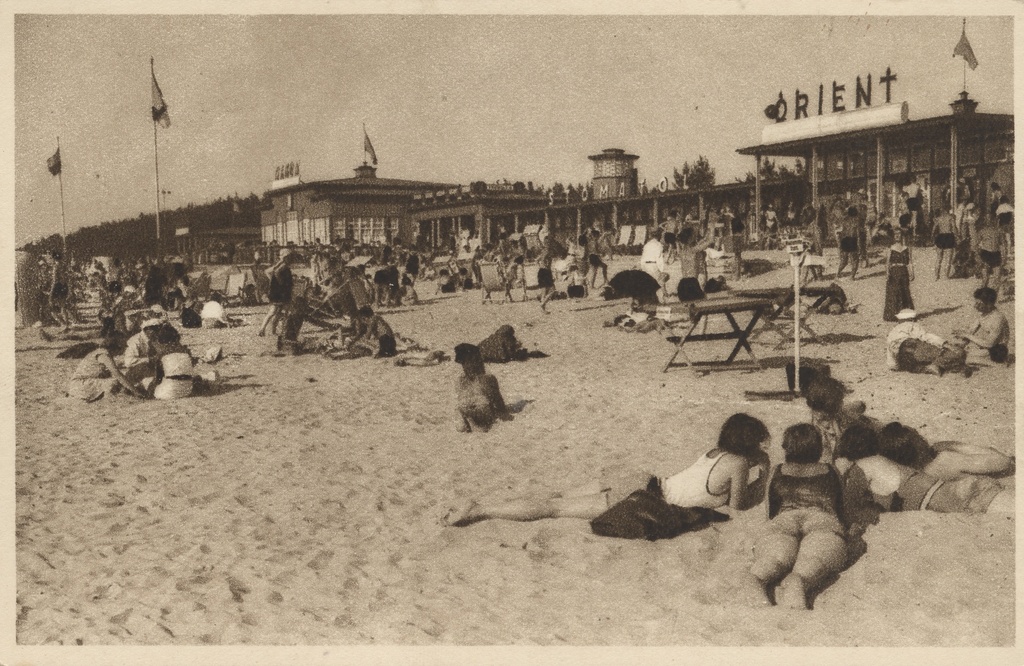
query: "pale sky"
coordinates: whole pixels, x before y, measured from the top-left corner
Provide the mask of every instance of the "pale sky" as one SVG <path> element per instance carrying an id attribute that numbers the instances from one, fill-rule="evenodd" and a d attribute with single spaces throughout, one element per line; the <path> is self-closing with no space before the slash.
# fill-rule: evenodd
<path id="1" fill-rule="evenodd" d="M 67 230 L 155 211 L 156 204 L 149 58 L 152 54 L 173 125 L 158 130 L 160 181 L 169 208 L 230 195 L 264 194 L 278 164 L 299 160 L 304 181 L 350 177 L 363 158 L 363 123 L 377 151 L 380 177 L 462 183 L 506 178 L 545 184 L 586 182 L 593 174 L 588 155 L 613 146 L 637 154 L 640 177 L 652 185 L 684 162 L 706 154 L 724 183 L 753 169 L 753 159 L 735 154 L 737 148 L 757 144 L 767 120 L 762 109 L 784 91 L 790 101 L 795 88 L 810 92 L 816 108 L 817 84 L 845 83 L 848 106 L 853 105 L 856 76 L 875 80 L 874 105 L 884 101 L 878 80 L 889 66 L 896 75 L 892 101 L 908 101 L 912 120 L 946 113 L 963 85 L 963 59 L 951 57 L 961 33 L 962 16 L 638 16 L 264 15 L 260 16 L 20 15 L 14 17 L 15 243 L 61 231 L 59 188 L 45 164 L 60 137 Z M 982 112 L 1013 113 L 1013 18 L 969 16 L 966 30 L 980 66 L 967 72 L 967 87 Z"/>

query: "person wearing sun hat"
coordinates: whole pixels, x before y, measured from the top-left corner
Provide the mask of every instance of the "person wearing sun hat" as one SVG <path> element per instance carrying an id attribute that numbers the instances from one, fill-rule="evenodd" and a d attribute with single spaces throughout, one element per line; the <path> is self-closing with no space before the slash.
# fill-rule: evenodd
<path id="1" fill-rule="evenodd" d="M 939 336 L 929 332 L 916 322 L 917 314 L 914 310 L 907 308 L 897 313 L 896 318 L 899 322 L 889 333 L 886 341 L 887 363 L 890 370 L 941 375 L 951 372 L 962 373 L 969 376 L 970 372 L 965 363 L 967 353 L 960 347 L 946 341 Z"/>
<path id="2" fill-rule="evenodd" d="M 156 372 L 156 351 L 152 342 L 152 337 L 166 320 L 154 314 L 141 323 L 141 331 L 128 340 L 121 365 L 125 375 L 132 383 L 138 384 L 145 378 L 155 376 Z"/>

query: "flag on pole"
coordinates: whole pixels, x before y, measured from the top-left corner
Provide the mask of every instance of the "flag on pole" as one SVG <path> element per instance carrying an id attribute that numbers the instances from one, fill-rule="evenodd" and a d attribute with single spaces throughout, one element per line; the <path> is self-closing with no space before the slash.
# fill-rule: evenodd
<path id="1" fill-rule="evenodd" d="M 377 165 L 378 163 L 376 155 L 374 149 L 366 131 L 364 125 L 364 153 L 368 153 L 370 155 L 373 165 Z"/>
<path id="2" fill-rule="evenodd" d="M 953 52 L 953 57 L 959 56 L 963 57 L 968 66 L 973 70 L 978 66 L 978 62 L 976 58 L 970 43 L 966 35 L 964 21 L 964 25 L 961 37 Z"/>
<path id="3" fill-rule="evenodd" d="M 171 123 L 168 112 L 168 107 L 164 100 L 161 90 L 155 77 L 155 71 L 153 71 L 153 60 L 151 57 L 152 91 L 152 119 L 165 129 L 169 127 Z"/>
<path id="4" fill-rule="evenodd" d="M 61 163 L 60 149 L 58 147 L 55 153 L 51 157 L 47 159 L 47 168 L 52 175 L 55 176 L 61 173 L 62 164 Z"/>

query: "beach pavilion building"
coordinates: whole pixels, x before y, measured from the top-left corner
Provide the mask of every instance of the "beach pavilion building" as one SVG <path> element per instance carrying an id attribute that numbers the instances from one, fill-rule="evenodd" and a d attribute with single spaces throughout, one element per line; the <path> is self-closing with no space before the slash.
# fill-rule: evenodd
<path id="1" fill-rule="evenodd" d="M 824 198 L 841 202 L 862 194 L 873 212 L 892 220 L 898 217 L 906 188 L 916 182 L 923 200 L 921 208 L 927 221 L 932 211 L 955 209 L 958 203 L 974 201 L 982 218 L 992 213 L 989 205 L 994 184 L 1003 193 L 1013 193 L 1014 115 L 978 113 L 978 104 L 963 91 L 950 105 L 950 114 L 910 121 L 907 103 L 892 103 L 774 123 L 764 127 L 760 144 L 738 149 L 738 153 L 755 157 L 757 178 L 754 185 L 754 207 L 762 211 L 765 199 L 760 176 L 764 157 L 801 158 L 807 166 L 807 195 L 816 208 Z"/>
<path id="2" fill-rule="evenodd" d="M 407 213 L 415 195 L 428 191 L 445 191 L 456 186 L 450 184 L 376 177 L 376 168 L 365 163 L 355 169 L 355 177 L 302 183 L 298 173 L 274 180 L 265 196 L 261 217 L 261 240 L 270 246 L 309 245 L 318 241 L 325 244 L 344 238 L 359 244 L 381 244 L 399 239 L 411 243 L 414 239 L 413 229 L 407 222 Z"/>

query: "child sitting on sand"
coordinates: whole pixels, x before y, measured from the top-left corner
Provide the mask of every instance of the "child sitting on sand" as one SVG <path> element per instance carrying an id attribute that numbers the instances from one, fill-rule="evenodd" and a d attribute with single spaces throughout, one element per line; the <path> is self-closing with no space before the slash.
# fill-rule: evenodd
<path id="1" fill-rule="evenodd" d="M 468 432 L 475 430 L 487 432 L 497 419 L 512 420 L 498 386 L 497 379 L 486 371 L 480 350 L 476 345 L 463 343 L 455 346 L 455 361 L 463 367 L 464 374 L 458 380 L 456 392 L 457 405 L 461 420 L 457 431 Z"/>
<path id="2" fill-rule="evenodd" d="M 769 462 L 765 449 L 771 437 L 763 422 L 744 413 L 738 413 L 729 417 L 722 426 L 716 446 L 702 455 L 688 468 L 668 478 L 658 478 L 644 472 L 629 471 L 612 480 L 598 480 L 577 489 L 548 498 L 524 499 L 488 504 L 472 501 L 450 510 L 443 520 L 448 526 L 462 526 L 489 519 L 528 521 L 546 518 L 574 517 L 592 520 L 637 489 L 655 487 L 668 503 L 683 507 L 699 507 L 713 509 L 727 507 L 732 510 L 746 510 L 760 503 L 763 498 Z"/>
<path id="3" fill-rule="evenodd" d="M 753 581 L 766 602 L 770 602 L 767 590 L 778 582 L 777 602 L 781 605 L 796 609 L 809 609 L 807 593 L 845 567 L 847 559 L 847 538 L 842 507 L 842 483 L 838 473 L 831 465 L 821 462 L 823 447 L 821 433 L 811 423 L 800 423 L 785 429 L 782 445 L 785 455 L 785 463 L 776 466 L 768 483 L 767 522 L 763 535 L 755 543 L 755 560 L 750 570 Z"/>

